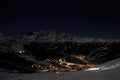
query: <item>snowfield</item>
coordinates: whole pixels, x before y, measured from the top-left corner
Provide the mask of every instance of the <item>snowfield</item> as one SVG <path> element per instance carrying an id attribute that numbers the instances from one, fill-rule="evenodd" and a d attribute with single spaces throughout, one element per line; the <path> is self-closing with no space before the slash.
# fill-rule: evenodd
<path id="1" fill-rule="evenodd" d="M 101 65 L 98 65 L 98 66 L 94 68 L 90 68 L 84 71 L 99 71 L 108 70 L 119 69 L 120 67 L 120 60 L 118 59 L 111 61 Z"/>
<path id="2" fill-rule="evenodd" d="M 111 61 L 104 64 L 99 65 L 95 68 L 91 68 L 87 70 L 83 71 L 82 69 L 82 71 L 70 72 L 56 72 L 58 73 L 54 72 L 43 72 L 30 74 L 14 73 L 0 72 L 0 80 L 120 80 L 120 59 L 116 59 L 116 60 Z"/>

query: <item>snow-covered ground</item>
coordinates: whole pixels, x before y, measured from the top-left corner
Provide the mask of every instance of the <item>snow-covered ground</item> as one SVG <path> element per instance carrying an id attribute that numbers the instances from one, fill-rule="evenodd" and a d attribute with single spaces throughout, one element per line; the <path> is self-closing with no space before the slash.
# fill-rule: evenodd
<path id="1" fill-rule="evenodd" d="M 36 73 L 28 74 L 16 73 L 12 73 L 0 72 L 0 80 L 120 80 L 120 59 L 116 59 L 116 60 L 111 61 L 104 64 L 99 65 L 95 68 L 92 68 L 84 71 L 68 72 L 58 72 L 60 73 L 52 72 L 44 72 Z"/>
<path id="2" fill-rule="evenodd" d="M 103 71 L 107 70 L 108 71 L 109 70 L 120 69 L 120 59 L 116 59 L 116 60 L 111 61 L 104 64 L 99 65 L 93 68 L 91 68 L 84 71 Z"/>

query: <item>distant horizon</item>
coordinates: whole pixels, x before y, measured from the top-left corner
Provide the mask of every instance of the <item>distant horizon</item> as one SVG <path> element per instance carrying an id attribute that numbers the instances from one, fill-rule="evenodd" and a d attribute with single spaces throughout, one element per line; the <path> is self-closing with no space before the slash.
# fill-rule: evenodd
<path id="1" fill-rule="evenodd" d="M 21 32 L 16 34 L 15 32 L 15 34 L 11 32 L 12 33 L 4 32 L 0 32 L 0 33 L 5 34 L 11 36 L 18 36 L 24 33 L 31 32 L 40 32 L 44 31 L 47 32 L 51 32 L 61 34 L 67 34 L 71 36 L 76 36 L 82 38 L 96 38 L 109 39 L 120 39 L 120 37 L 118 36 L 101 36 L 89 35 L 91 34 L 87 35 L 81 35 L 83 34 L 79 35 L 81 34 L 75 34 L 74 32 L 74 34 L 66 32 L 60 32 L 49 30 L 36 30 L 32 31 L 27 31 Z"/>

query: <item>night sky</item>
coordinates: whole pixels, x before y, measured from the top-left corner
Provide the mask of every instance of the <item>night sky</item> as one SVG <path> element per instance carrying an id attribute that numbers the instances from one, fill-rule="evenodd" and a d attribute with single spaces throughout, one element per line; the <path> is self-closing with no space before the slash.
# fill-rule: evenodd
<path id="1" fill-rule="evenodd" d="M 42 30 L 52 31 L 62 33 L 68 33 L 73 35 L 77 35 L 81 37 L 94 37 L 113 38 L 120 38 L 120 8 L 119 4 L 115 3 L 114 4 L 112 0 L 109 0 L 109 2 L 91 2 L 90 0 L 85 2 L 75 2 L 71 1 L 67 2 L 47 2 L 49 1 L 43 2 L 35 2 L 34 0 L 32 1 L 21 1 L 15 0 L 17 1 L 10 1 L 12 0 L 6 1 L 5 0 L 0 3 L 1 4 L 0 23 L 0 32 L 14 35 L 19 34 L 23 32 L 35 31 Z"/>

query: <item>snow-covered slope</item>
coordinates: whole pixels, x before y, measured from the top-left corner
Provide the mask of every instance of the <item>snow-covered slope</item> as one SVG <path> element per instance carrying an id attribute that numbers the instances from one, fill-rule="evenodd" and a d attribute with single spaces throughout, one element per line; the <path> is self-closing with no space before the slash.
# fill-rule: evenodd
<path id="1" fill-rule="evenodd" d="M 92 68 L 90 68 L 84 71 L 98 71 L 109 70 L 113 70 L 120 69 L 120 59 L 115 59 L 115 60 L 104 63 L 105 64 L 97 65 L 96 67 Z"/>

